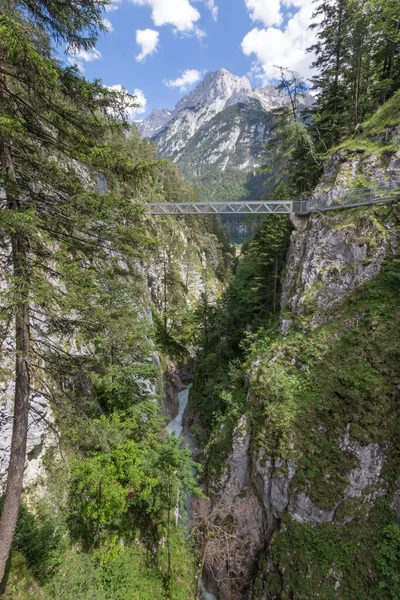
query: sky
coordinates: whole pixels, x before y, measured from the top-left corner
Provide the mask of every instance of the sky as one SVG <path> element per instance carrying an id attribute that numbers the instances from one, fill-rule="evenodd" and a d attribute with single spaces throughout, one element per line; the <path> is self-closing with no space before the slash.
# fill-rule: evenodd
<path id="1" fill-rule="evenodd" d="M 106 86 L 123 86 L 130 94 L 135 94 L 140 106 L 131 112 L 132 119 L 142 119 L 154 109 L 172 108 L 183 95 L 191 91 L 207 72 L 224 68 L 238 76 L 247 75 L 254 86 L 275 81 L 277 64 L 297 71 L 305 78 L 309 77 L 312 57 L 306 50 L 313 42 L 313 32 L 308 29 L 315 6 L 311 0 L 114 0 L 104 15 L 104 22 L 109 31 L 101 36 L 95 49 L 66 57 L 67 62 L 76 63 L 87 79 L 100 78 Z"/>

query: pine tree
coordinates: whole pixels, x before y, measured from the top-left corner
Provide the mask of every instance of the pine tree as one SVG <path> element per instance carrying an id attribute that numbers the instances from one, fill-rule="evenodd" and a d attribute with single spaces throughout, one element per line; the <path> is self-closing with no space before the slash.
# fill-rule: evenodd
<path id="1" fill-rule="evenodd" d="M 371 34 L 372 44 L 372 64 L 374 73 L 374 77 L 372 81 L 372 95 L 375 101 L 375 108 L 383 103 L 391 97 L 400 87 L 400 3 L 396 0 L 371 0 L 370 5 Z"/>
<path id="2" fill-rule="evenodd" d="M 6 491 L 0 526 L 0 579 L 3 578 L 16 523 L 22 488 L 27 436 L 28 415 L 31 395 L 41 386 L 44 356 L 53 356 L 55 363 L 62 354 L 54 348 L 55 323 L 59 332 L 73 332 L 76 325 L 70 315 L 84 313 L 85 295 L 93 294 L 97 284 L 95 276 L 96 264 L 112 252 L 117 255 L 137 246 L 140 231 L 135 235 L 131 226 L 136 210 L 127 197 L 128 189 L 118 183 L 121 178 L 135 186 L 146 167 L 137 167 L 118 144 L 109 146 L 107 139 L 122 130 L 126 103 L 126 95 L 105 89 L 98 81 L 89 84 L 74 68 L 63 68 L 51 57 L 49 33 L 57 42 L 63 41 L 75 47 L 92 48 L 101 24 L 101 12 L 104 2 L 85 1 L 68 4 L 57 0 L 53 2 L 2 3 L 0 15 L 0 185 L 4 192 L 0 220 L 5 245 L 12 267 L 6 272 L 7 288 L 5 296 L 12 311 L 15 336 L 15 396 L 13 433 Z M 97 190 L 98 172 L 108 173 L 112 193 L 101 195 Z M 118 169 L 118 178 L 112 175 Z"/>
<path id="3" fill-rule="evenodd" d="M 397 0 L 334 0 L 330 2 L 322 1 L 318 5 L 314 15 L 319 18 L 310 26 L 317 33 L 317 42 L 308 50 L 316 55 L 312 66 L 316 72 L 312 79 L 313 87 L 317 95 L 312 111 L 311 131 L 318 148 L 321 153 L 336 145 L 346 136 L 354 133 L 361 121 L 368 118 L 376 109 L 393 95 L 400 86 L 400 6 Z"/>
<path id="4" fill-rule="evenodd" d="M 286 93 L 289 98 L 290 103 L 273 110 L 274 120 L 270 138 L 265 147 L 266 164 L 259 171 L 266 176 L 265 186 L 270 189 L 267 196 L 273 199 L 278 199 L 277 192 L 281 193 L 283 188 L 288 191 L 285 199 L 292 199 L 305 192 L 310 190 L 315 180 L 315 173 L 319 171 L 319 166 L 310 129 L 307 125 L 308 117 L 308 110 L 302 101 L 304 97 L 306 86 L 299 74 L 288 69 L 280 68 L 280 80 L 278 88 Z"/>
<path id="5" fill-rule="evenodd" d="M 316 104 L 313 112 L 314 126 L 318 127 L 322 139 L 328 147 L 334 146 L 346 131 L 346 117 L 349 98 L 347 89 L 344 83 L 343 78 L 349 57 L 349 0 L 334 0 L 334 2 L 324 1 L 319 4 L 314 14 L 318 21 L 309 27 L 317 31 L 317 42 L 308 50 L 315 54 L 316 58 L 312 65 L 317 73 L 312 78 L 313 89 L 318 93 Z"/>

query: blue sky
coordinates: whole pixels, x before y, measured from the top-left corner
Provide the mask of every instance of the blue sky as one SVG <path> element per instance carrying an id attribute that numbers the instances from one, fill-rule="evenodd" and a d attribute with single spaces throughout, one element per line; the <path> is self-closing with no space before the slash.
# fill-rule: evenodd
<path id="1" fill-rule="evenodd" d="M 299 71 L 304 77 L 308 76 L 312 57 L 305 52 L 306 47 L 312 43 L 312 37 L 307 29 L 313 9 L 311 0 L 113 0 L 113 6 L 103 15 L 111 30 L 102 36 L 95 50 L 89 53 L 83 52 L 69 60 L 77 63 L 88 79 L 100 77 L 107 86 L 122 85 L 131 93 L 136 92 L 142 106 L 133 118 L 142 118 L 155 108 L 173 108 L 178 99 L 192 89 L 205 72 L 225 68 L 237 76 L 248 75 L 254 85 L 261 85 L 274 79 L 274 65 L 283 65 Z"/>

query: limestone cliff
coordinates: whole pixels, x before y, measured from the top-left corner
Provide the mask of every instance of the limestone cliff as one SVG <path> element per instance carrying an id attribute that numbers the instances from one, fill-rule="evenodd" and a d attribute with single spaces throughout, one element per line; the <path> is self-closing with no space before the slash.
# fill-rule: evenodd
<path id="1" fill-rule="evenodd" d="M 222 242 L 212 231 L 211 223 L 172 218 L 160 220 L 148 218 L 148 227 L 153 230 L 157 243 L 151 251 L 147 251 L 143 258 L 130 265 L 118 263 L 132 284 L 131 303 L 146 324 L 147 330 L 144 342 L 146 355 L 144 359 L 158 367 L 160 372 L 158 382 L 138 379 L 137 384 L 141 391 L 159 403 L 166 416 L 174 417 L 178 409 L 178 393 L 190 379 L 190 374 L 183 369 L 179 372 L 169 356 L 155 348 L 155 334 L 153 320 L 165 310 L 164 302 L 167 291 L 168 319 L 175 319 L 177 329 L 181 326 L 182 317 L 194 309 L 202 294 L 207 293 L 210 299 L 216 295 L 223 283 L 224 272 L 228 265 L 225 261 Z M 39 389 L 32 395 L 29 419 L 28 439 L 24 480 L 25 490 L 33 486 L 43 493 L 46 476 L 46 456 L 52 455 L 51 463 L 59 453 L 60 433 L 57 420 L 64 417 L 63 412 L 54 414 L 49 393 L 41 394 Z M 13 372 L 13 336 L 11 329 L 2 340 L 2 369 L 0 385 L 0 490 L 4 488 L 8 465 L 12 434 L 14 393 Z M 70 384 L 76 389 L 84 420 L 84 398 L 90 397 L 93 405 L 90 409 L 102 413 L 95 399 L 90 379 L 83 374 Z M 76 361 L 84 360 L 93 353 L 93 346 L 76 343 L 76 334 L 61 342 Z M 216 233 L 221 233 L 217 226 Z"/>
<path id="2" fill-rule="evenodd" d="M 400 386 L 399 357 L 399 268 L 400 218 L 399 205 L 393 204 L 317 214 L 303 218 L 292 235 L 283 284 L 281 330 L 267 351 L 257 356 L 250 367 L 247 406 L 233 433 L 231 454 L 221 476 L 211 484 L 212 510 L 225 523 L 229 521 L 230 551 L 217 562 L 213 557 L 213 548 L 206 550 L 205 573 L 219 600 L 344 599 L 390 599 L 395 569 L 395 512 L 399 510 L 398 409 Z M 314 198 L 324 196 L 328 206 L 356 176 L 371 184 L 380 183 L 400 187 L 399 151 L 376 156 L 341 150 L 331 158 Z M 239 566 L 234 556 L 244 554 Z"/>

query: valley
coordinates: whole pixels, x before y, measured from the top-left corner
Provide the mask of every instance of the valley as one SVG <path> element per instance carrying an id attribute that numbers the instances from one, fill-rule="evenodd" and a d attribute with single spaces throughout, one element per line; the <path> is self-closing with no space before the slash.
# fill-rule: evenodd
<path id="1" fill-rule="evenodd" d="M 175 80 L 164 72 L 157 88 L 153 69 L 176 56 L 179 43 L 205 57 L 213 42 L 200 27 L 217 28 L 220 5 L 182 1 L 178 20 L 174 21 L 173 3 L 78 1 L 74 4 L 41 1 L 0 3 L 0 596 L 6 600 L 394 600 L 400 599 L 400 333 L 400 10 L 397 2 L 336 0 L 316 3 L 310 43 L 300 64 L 302 73 L 281 65 L 273 78 L 265 63 L 248 63 L 248 76 L 236 76 L 224 68 L 216 70 L 185 69 Z M 147 19 L 137 23 L 134 74 L 145 72 L 152 106 L 168 106 L 148 111 L 142 89 L 133 92 L 84 73 L 98 63 L 120 74 L 123 65 L 106 54 L 123 40 L 127 14 L 149 9 Z M 281 39 L 297 29 L 305 8 L 290 4 L 275 19 L 255 2 L 246 5 L 253 30 L 244 39 Z M 160 89 L 177 104 L 153 102 Z M 54 48 L 67 49 L 64 60 Z"/>

